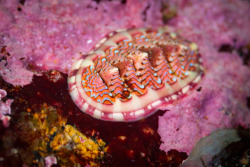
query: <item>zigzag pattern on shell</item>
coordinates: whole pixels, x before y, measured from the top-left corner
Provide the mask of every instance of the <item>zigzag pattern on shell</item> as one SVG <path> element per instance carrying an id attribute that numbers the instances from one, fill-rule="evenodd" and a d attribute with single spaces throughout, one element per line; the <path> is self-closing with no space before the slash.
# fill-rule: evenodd
<path id="1" fill-rule="evenodd" d="M 96 45 L 95 49 L 86 56 L 81 57 L 74 62 L 68 80 L 70 94 L 73 100 L 82 111 L 99 119 L 111 121 L 135 121 L 150 115 L 156 111 L 159 106 L 171 103 L 187 94 L 188 90 L 194 87 L 199 81 L 203 74 L 200 56 L 198 52 L 198 48 L 196 44 L 183 39 L 175 33 L 166 31 L 168 30 L 161 28 L 157 30 L 147 29 L 136 29 L 113 32 L 103 39 Z"/>

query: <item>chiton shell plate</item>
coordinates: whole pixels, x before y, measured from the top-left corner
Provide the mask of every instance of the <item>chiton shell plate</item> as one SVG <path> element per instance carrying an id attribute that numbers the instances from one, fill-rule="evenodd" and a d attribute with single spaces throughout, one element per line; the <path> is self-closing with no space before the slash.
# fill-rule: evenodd
<path id="1" fill-rule="evenodd" d="M 148 116 L 155 112 L 159 106 L 169 103 L 173 103 L 176 100 L 182 97 L 199 82 L 203 74 L 200 55 L 196 44 L 183 39 L 175 33 L 160 28 L 156 30 L 146 29 L 135 29 L 113 32 L 99 42 L 89 54 L 78 58 L 73 64 L 68 79 L 69 91 L 73 100 L 80 110 L 96 118 L 109 121 L 135 121 Z"/>

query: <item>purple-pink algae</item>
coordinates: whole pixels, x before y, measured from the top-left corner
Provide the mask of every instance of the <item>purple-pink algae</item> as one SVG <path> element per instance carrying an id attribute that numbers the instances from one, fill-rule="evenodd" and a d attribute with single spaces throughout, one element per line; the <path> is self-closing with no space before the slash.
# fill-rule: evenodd
<path id="1" fill-rule="evenodd" d="M 218 128 L 242 126 L 249 127 L 250 117 L 246 99 L 250 96 L 250 71 L 248 67 L 244 66 L 237 52 L 227 53 L 218 53 L 219 47 L 224 44 L 235 45 L 235 48 L 249 43 L 250 27 L 249 13 L 250 9 L 250 3 L 243 0 L 224 0 L 220 1 L 214 0 L 209 1 L 191 0 L 184 1 L 178 0 L 169 0 L 168 5 L 174 5 L 177 10 L 177 17 L 171 20 L 170 24 L 174 31 L 178 31 L 183 37 L 197 43 L 200 50 L 205 68 L 205 76 L 198 89 L 182 100 L 170 106 L 163 106 L 162 108 L 168 110 L 165 115 L 159 118 L 159 132 L 162 142 L 161 149 L 168 151 L 172 149 L 189 152 L 200 138 L 207 135 L 212 131 Z M 47 0 L 42 2 L 36 0 L 32 1 L 25 1 L 25 5 L 12 1 L 0 1 L 0 16 L 1 20 L 0 29 L 0 47 L 6 47 L 7 54 L 1 53 L 4 58 L 0 63 L 0 74 L 4 80 L 15 85 L 25 85 L 31 83 L 34 71 L 54 69 L 66 73 L 70 67 L 75 58 L 90 51 L 98 41 L 108 33 L 121 28 L 154 27 L 162 26 L 161 13 L 162 1 L 146 0 L 127 0 L 125 4 L 117 1 L 94 1 L 90 0 L 82 1 L 73 0 L 60 2 Z M 8 101 L 1 103 L 3 107 Z M 9 112 L 5 107 L 4 113 Z"/>
<path id="2" fill-rule="evenodd" d="M 199 47 L 205 69 L 205 76 L 198 86 L 196 91 L 193 91 L 189 96 L 174 104 L 162 108 L 168 110 L 165 115 L 159 118 L 159 126 L 158 131 L 161 137 L 162 142 L 161 149 L 167 151 L 174 149 L 189 153 L 199 139 L 210 134 L 214 130 L 222 128 L 242 126 L 246 128 L 250 126 L 250 110 L 247 106 L 247 98 L 250 97 L 250 72 L 249 67 L 245 66 L 238 52 L 235 50 L 231 52 L 219 52 L 219 47 L 224 44 L 228 44 L 236 47 L 250 43 L 249 39 L 250 33 L 248 29 L 250 25 L 249 15 L 250 7 L 250 3 L 243 1 L 214 1 L 207 1 L 189 0 L 188 2 L 180 1 L 174 2 L 178 9 L 178 16 L 171 21 L 172 26 L 188 39 L 195 41 Z"/>
<path id="3" fill-rule="evenodd" d="M 69 70 L 74 59 L 83 54 L 87 54 L 98 41 L 108 33 L 120 29 L 139 27 L 157 27 L 162 25 L 161 16 L 161 1 L 143 0 L 128 0 L 124 3 L 117 1 L 103 1 L 99 2 L 91 0 L 77 1 L 79 0 L 63 1 L 53 1 L 49 0 L 41 1 L 35 0 L 33 1 L 25 1 L 23 5 L 16 1 L 0 1 L 0 16 L 1 20 L 0 29 L 0 48 L 6 45 L 6 49 L 10 56 L 7 57 L 7 61 L 0 61 L 0 75 L 6 81 L 14 85 L 26 85 L 30 83 L 34 74 L 34 71 L 57 70 L 65 73 Z"/>
<path id="4" fill-rule="evenodd" d="M 11 110 L 11 104 L 13 101 L 12 99 L 8 99 L 4 102 L 3 103 L 2 98 L 4 98 L 7 94 L 7 92 L 5 90 L 1 89 L 0 90 L 0 120 L 1 120 L 4 127 L 8 127 L 9 126 L 9 122 L 11 117 L 10 118 Z"/>

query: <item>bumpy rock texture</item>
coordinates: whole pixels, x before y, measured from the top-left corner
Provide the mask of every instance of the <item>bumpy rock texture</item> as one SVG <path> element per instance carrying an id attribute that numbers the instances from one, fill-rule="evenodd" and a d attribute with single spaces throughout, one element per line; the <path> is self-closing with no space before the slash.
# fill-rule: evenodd
<path id="1" fill-rule="evenodd" d="M 25 85 L 31 82 L 33 74 L 32 70 L 58 70 L 66 73 L 69 69 L 74 59 L 80 55 L 86 53 L 103 37 L 108 33 L 120 29 L 139 27 L 146 27 L 151 26 L 156 27 L 162 25 L 160 9 L 161 7 L 161 1 L 141 0 L 129 0 L 124 3 L 117 1 L 98 1 L 88 0 L 80 1 L 76 0 L 64 1 L 56 1 L 46 0 L 41 2 L 37 0 L 33 1 L 13 1 L 4 0 L 0 2 L 0 16 L 1 20 L 0 29 L 0 48 L 7 45 L 5 53 L 1 53 L 9 61 L 0 61 L 0 75 L 8 82 L 15 85 Z"/>
<path id="2" fill-rule="evenodd" d="M 250 95 L 250 69 L 243 62 L 236 50 L 229 52 L 219 52 L 221 45 L 226 44 L 236 49 L 249 43 L 250 31 L 248 30 L 250 26 L 250 2 L 243 0 L 202 1 L 198 0 L 177 1 L 169 0 L 169 9 L 177 10 L 177 16 L 168 23 L 185 38 L 198 44 L 205 68 L 205 76 L 200 84 L 200 88 L 185 98 L 170 106 L 161 106 L 168 111 L 159 120 L 159 132 L 162 142 L 161 149 L 168 151 L 172 149 L 189 152 L 200 138 L 207 135 L 212 131 L 218 128 L 229 127 L 234 127 L 239 125 L 248 126 L 250 121 L 249 108 L 247 108 L 247 99 Z M 14 85 L 25 85 L 30 83 L 35 71 L 49 70 L 54 69 L 67 73 L 74 59 L 90 51 L 97 42 L 108 33 L 121 28 L 156 27 L 163 25 L 161 9 L 163 1 L 146 0 L 108 1 L 93 1 L 89 0 L 81 1 L 73 0 L 59 2 L 55 0 L 35 1 L 13 1 L 1 0 L 0 5 L 0 74 L 3 79 Z"/>
<path id="3" fill-rule="evenodd" d="M 228 52 L 219 52 L 219 46 L 227 44 L 237 46 L 241 46 L 249 43 L 250 32 L 246 29 L 250 26 L 250 3 L 246 1 L 214 1 L 201 1 L 191 0 L 186 3 L 180 1 L 175 4 L 178 9 L 178 17 L 172 20 L 171 23 L 182 35 L 191 40 L 195 41 L 198 45 L 202 56 L 205 69 L 205 76 L 198 87 L 197 91 L 195 91 L 186 98 L 173 105 L 162 108 L 170 110 L 164 116 L 159 118 L 159 127 L 158 131 L 163 142 L 160 148 L 166 151 L 172 149 L 176 149 L 179 151 L 190 152 L 200 138 L 219 128 L 234 127 L 241 125 L 245 127 L 249 127 L 250 121 L 250 111 L 247 105 L 247 99 L 250 95 L 250 71 L 248 66 L 243 65 L 243 61 L 236 51 Z"/>

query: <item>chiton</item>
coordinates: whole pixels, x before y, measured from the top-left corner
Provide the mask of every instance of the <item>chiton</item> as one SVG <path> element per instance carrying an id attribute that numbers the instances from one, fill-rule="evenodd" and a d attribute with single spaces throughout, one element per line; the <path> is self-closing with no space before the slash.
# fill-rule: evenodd
<path id="1" fill-rule="evenodd" d="M 96 45 L 92 52 L 77 59 L 73 64 L 68 79 L 69 91 L 74 102 L 82 111 L 96 118 L 111 121 L 135 121 L 150 115 L 156 111 L 159 106 L 171 103 L 187 94 L 188 90 L 193 88 L 199 81 L 203 74 L 200 55 L 196 44 L 183 39 L 175 33 L 169 32 L 162 28 L 156 30 L 150 29 L 135 29 L 113 32 L 103 39 Z"/>

